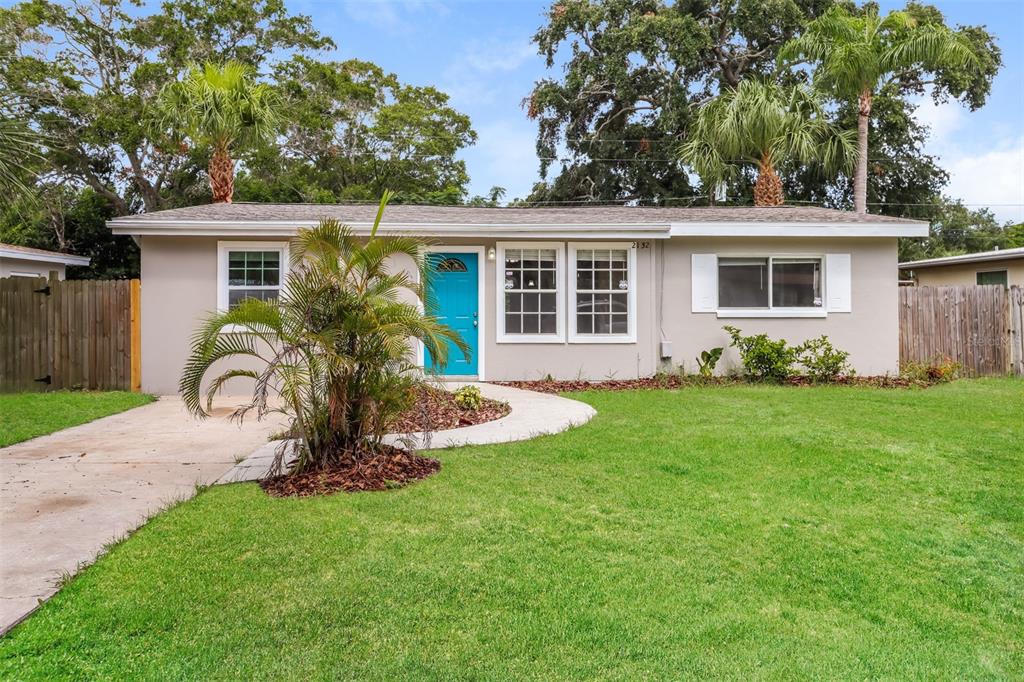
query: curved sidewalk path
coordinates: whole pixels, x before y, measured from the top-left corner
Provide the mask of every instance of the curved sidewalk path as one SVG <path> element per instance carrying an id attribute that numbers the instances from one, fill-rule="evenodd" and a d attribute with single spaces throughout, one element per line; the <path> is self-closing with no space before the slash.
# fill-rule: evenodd
<path id="1" fill-rule="evenodd" d="M 429 450 L 468 445 L 494 444 L 524 440 L 543 435 L 554 434 L 588 422 L 596 413 L 593 407 L 584 403 L 559 396 L 486 383 L 448 382 L 445 387 L 452 390 L 464 385 L 477 385 L 485 397 L 506 402 L 511 406 L 510 414 L 498 420 L 476 425 L 439 431 L 426 435 L 422 433 L 412 434 L 419 450 Z M 260 447 L 220 478 L 216 483 L 228 483 L 258 480 L 266 475 L 270 468 L 280 441 L 272 441 Z M 385 439 L 395 445 L 400 436 L 392 435 Z"/>

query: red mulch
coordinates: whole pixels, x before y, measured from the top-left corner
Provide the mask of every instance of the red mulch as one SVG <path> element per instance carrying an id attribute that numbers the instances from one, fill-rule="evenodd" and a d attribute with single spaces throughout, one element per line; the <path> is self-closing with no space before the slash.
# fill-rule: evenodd
<path id="1" fill-rule="evenodd" d="M 670 389 L 694 386 L 731 385 L 748 383 L 744 378 L 716 377 L 709 379 L 679 375 L 665 375 L 638 379 L 593 381 L 577 380 L 548 380 L 497 382 L 502 385 L 545 393 L 555 393 L 589 391 L 608 391 Z M 932 384 L 924 382 L 892 376 L 841 376 L 829 383 L 840 385 L 851 385 L 890 388 L 926 387 Z M 816 385 L 808 376 L 793 376 L 786 380 L 783 384 L 797 386 Z"/>
<path id="2" fill-rule="evenodd" d="M 398 448 L 384 446 L 375 454 L 366 453 L 358 460 L 350 455 L 341 462 L 332 466 L 297 474 L 282 475 L 261 481 L 260 486 L 272 497 L 303 497 L 340 492 L 378 491 L 399 487 L 425 478 L 440 470 L 442 464 L 437 460 L 410 453 Z"/>
<path id="3" fill-rule="evenodd" d="M 400 433 L 412 433 L 424 431 L 435 431 L 474 425 L 499 419 L 509 414 L 510 408 L 506 403 L 484 398 L 481 407 L 477 410 L 465 410 L 459 407 L 452 393 L 442 389 L 428 388 L 423 390 L 414 407 L 405 413 L 393 424 L 389 430 Z"/>

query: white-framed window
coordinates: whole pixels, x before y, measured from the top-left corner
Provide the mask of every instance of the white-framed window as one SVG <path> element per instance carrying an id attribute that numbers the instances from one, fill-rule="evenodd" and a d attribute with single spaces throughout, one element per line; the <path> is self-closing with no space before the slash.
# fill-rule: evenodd
<path id="1" fill-rule="evenodd" d="M 829 312 L 851 312 L 851 254 L 692 254 L 692 312 L 716 312 L 719 317 L 826 317 Z"/>
<path id="2" fill-rule="evenodd" d="M 218 243 L 218 310 L 224 312 L 246 299 L 255 298 L 262 300 L 270 300 L 279 298 L 288 268 L 289 251 L 287 242 L 239 242 L 223 241 Z"/>
<path id="3" fill-rule="evenodd" d="M 547 343 L 564 341 L 564 247 L 562 243 L 542 242 L 497 242 L 497 342 L 502 343 Z"/>
<path id="4" fill-rule="evenodd" d="M 580 242 L 569 244 L 569 330 L 569 341 L 575 343 L 631 343 L 636 341 L 636 252 L 630 243 L 608 242 Z"/>

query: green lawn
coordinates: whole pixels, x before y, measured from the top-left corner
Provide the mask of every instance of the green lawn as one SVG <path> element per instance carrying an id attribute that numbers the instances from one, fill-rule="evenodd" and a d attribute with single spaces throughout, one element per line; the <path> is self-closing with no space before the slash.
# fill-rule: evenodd
<path id="1" fill-rule="evenodd" d="M 45 393 L 0 394 L 0 447 L 6 446 L 100 418 L 151 402 L 155 398 L 147 394 L 116 391 L 110 392 L 74 392 L 58 391 Z"/>
<path id="2" fill-rule="evenodd" d="M 438 476 L 402 490 L 311 499 L 270 499 L 254 483 L 216 487 L 160 516 L 80 576 L 0 643 L 0 677 L 7 679 L 102 678 L 193 679 L 463 679 L 812 678 L 1021 679 L 1024 675 L 1024 381 L 978 379 L 927 389 L 733 387 L 578 395 L 600 411 L 592 423 L 568 433 L 519 444 L 444 451 Z"/>

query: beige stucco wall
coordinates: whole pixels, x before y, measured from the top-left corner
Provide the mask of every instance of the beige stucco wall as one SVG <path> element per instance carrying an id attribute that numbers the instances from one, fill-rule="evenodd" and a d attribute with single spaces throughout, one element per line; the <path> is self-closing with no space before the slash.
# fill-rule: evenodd
<path id="1" fill-rule="evenodd" d="M 1024 287 L 1024 257 L 999 261 L 990 261 L 923 268 L 919 268 L 914 271 L 916 283 L 920 286 L 938 286 L 969 285 L 973 286 L 977 284 L 977 273 L 1002 270 L 1007 270 L 1008 286 L 1019 286 Z"/>
<path id="2" fill-rule="evenodd" d="M 666 336 L 673 344 L 673 364 L 691 371 L 696 371 L 696 357 L 704 350 L 719 346 L 728 348 L 729 337 L 721 328 L 726 325 L 736 326 L 746 334 L 766 333 L 794 344 L 826 333 L 835 346 L 850 353 L 850 361 L 858 373 L 868 375 L 898 372 L 898 332 L 897 246 L 895 238 L 866 239 L 862 238 L 810 239 L 773 238 L 757 239 L 695 238 L 672 240 L 665 248 L 665 271 L 664 328 Z M 715 313 L 691 313 L 691 257 L 692 253 L 716 253 L 720 255 L 823 255 L 827 253 L 847 253 L 851 255 L 852 313 L 829 312 L 826 318 L 721 318 Z M 719 371 L 738 367 L 738 357 L 733 349 L 728 349 L 720 363 Z"/>
<path id="3" fill-rule="evenodd" d="M 657 310 L 662 307 L 664 338 L 673 343 L 672 365 L 694 370 L 694 358 L 704 349 L 728 343 L 721 326 L 731 323 L 749 333 L 765 332 L 795 343 L 822 334 L 828 334 L 835 345 L 850 352 L 853 365 L 862 375 L 895 372 L 898 368 L 897 266 L 896 239 L 764 239 L 756 240 L 676 238 L 666 242 L 651 242 L 650 248 L 637 250 L 636 342 L 611 344 L 565 343 L 497 343 L 497 263 L 484 257 L 484 334 L 483 373 L 486 380 L 554 378 L 625 378 L 650 375 L 662 367 Z M 714 313 L 691 313 L 690 257 L 692 253 L 797 254 L 851 253 L 853 301 L 852 313 L 830 313 L 826 319 L 720 319 Z M 191 335 L 205 315 L 217 307 L 217 237 L 142 237 L 142 389 L 159 394 L 175 394 Z M 438 243 L 483 246 L 485 254 L 498 240 L 486 239 L 469 241 L 450 240 Z M 660 289 L 658 259 L 664 255 L 664 287 Z M 721 369 L 736 365 L 736 357 L 730 352 L 722 363 Z M 244 392 L 245 383 L 235 382 L 227 392 Z M 560 303 L 568 308 L 570 295 L 566 290 Z"/>
<path id="4" fill-rule="evenodd" d="M 49 263 L 36 260 L 27 260 L 9 257 L 0 257 L 0 278 L 16 276 L 15 273 L 22 274 L 26 274 L 30 273 L 43 277 L 48 277 L 50 271 L 57 271 L 59 280 L 65 279 L 66 266 L 63 264 Z"/>

